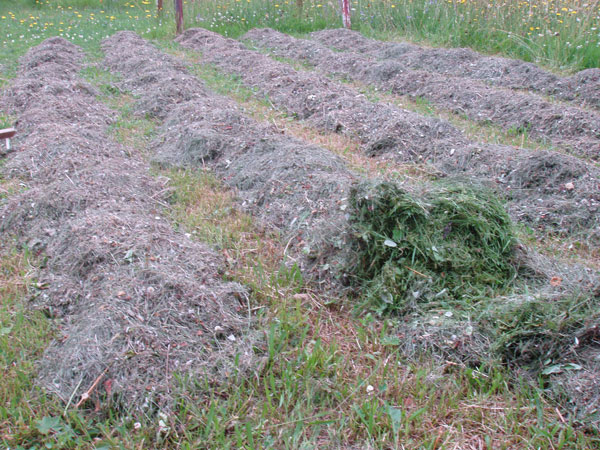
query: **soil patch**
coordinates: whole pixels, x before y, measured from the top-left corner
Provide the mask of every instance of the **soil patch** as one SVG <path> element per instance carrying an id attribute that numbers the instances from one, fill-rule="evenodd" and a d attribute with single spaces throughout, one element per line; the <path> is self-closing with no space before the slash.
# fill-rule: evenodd
<path id="1" fill-rule="evenodd" d="M 20 177 L 29 189 L 10 197 L 0 208 L 0 230 L 4 239 L 13 236 L 47 260 L 38 275 L 38 287 L 32 294 L 32 304 L 61 319 L 59 336 L 48 348 L 39 362 L 39 385 L 73 405 L 100 379 L 89 398 L 97 405 L 127 408 L 129 412 L 142 407 L 146 412 L 169 407 L 173 373 L 222 379 L 237 370 L 248 370 L 256 360 L 252 346 L 251 318 L 247 317 L 247 292 L 241 285 L 222 281 L 223 261 L 213 250 L 174 231 L 160 213 L 166 200 L 165 181 L 148 176 L 148 166 L 109 138 L 107 130 L 115 114 L 97 101 L 94 89 L 78 78 L 83 54 L 80 49 L 62 38 L 51 38 L 31 50 L 22 58 L 17 78 L 4 94 L 3 103 L 10 113 L 18 116 L 19 137 L 14 141 L 16 151 L 9 156 L 2 169 L 5 177 Z M 239 354 L 239 365 L 234 367 L 235 356 Z"/>
<path id="2" fill-rule="evenodd" d="M 554 96 L 562 100 L 571 101 L 583 105 L 600 108 L 600 68 L 587 69 L 564 78 L 544 70 L 532 63 L 501 57 L 484 55 L 467 48 L 448 49 L 444 48 L 426 48 L 404 42 L 386 42 L 367 38 L 355 31 L 343 29 L 316 31 L 310 35 L 311 39 L 338 50 L 362 53 L 381 59 L 388 59 L 401 64 L 407 69 L 428 71 L 451 76 L 483 81 L 488 84 L 519 90 L 528 90 Z"/>
<path id="3" fill-rule="evenodd" d="M 339 132 L 360 140 L 366 153 L 375 157 L 390 158 L 402 162 L 430 163 L 445 174 L 478 180 L 507 195 L 510 200 L 509 209 L 513 218 L 540 227 L 571 233 L 583 232 L 594 240 L 600 238 L 600 195 L 597 188 L 600 175 L 598 169 L 573 157 L 551 152 L 533 152 L 506 146 L 477 144 L 469 141 L 457 130 L 446 122 L 427 118 L 386 104 L 372 103 L 352 89 L 313 73 L 298 71 L 288 65 L 246 48 L 239 43 L 203 29 L 190 29 L 177 39 L 183 46 L 203 52 L 203 59 L 226 71 L 240 76 L 243 82 L 267 96 L 271 103 L 319 128 Z M 260 39 L 268 47 L 278 47 L 281 42 L 292 43 L 300 41 L 272 30 L 255 30 L 246 36 L 253 39 Z M 577 189 L 565 189 L 567 183 L 577 184 Z M 571 173 L 573 180 L 566 181 Z"/>

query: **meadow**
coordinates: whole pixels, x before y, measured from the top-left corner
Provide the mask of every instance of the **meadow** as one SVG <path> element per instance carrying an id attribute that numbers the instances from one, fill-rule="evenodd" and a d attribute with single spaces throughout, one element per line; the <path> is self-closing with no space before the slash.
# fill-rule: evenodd
<path id="1" fill-rule="evenodd" d="M 596 1 L 508 1 L 456 0 L 364 1 L 352 1 L 353 28 L 369 36 L 385 39 L 401 38 L 426 44 L 453 47 L 469 47 L 489 54 L 500 54 L 538 63 L 557 70 L 572 71 L 599 66 L 600 57 L 600 3 Z M 0 29 L 3 57 L 13 59 L 30 46 L 49 36 L 56 35 L 71 39 L 79 45 L 90 46 L 119 29 L 133 29 L 148 38 L 165 38 L 174 32 L 171 1 L 165 2 L 165 11 L 158 17 L 154 1 L 90 0 L 58 1 L 44 0 L 18 0 L 0 4 Z M 201 26 L 231 37 L 236 37 L 255 27 L 272 27 L 284 32 L 300 34 L 325 28 L 341 27 L 338 1 L 302 1 L 226 0 L 211 2 L 185 0 L 185 27 Z"/>
<path id="2" fill-rule="evenodd" d="M 217 386 L 207 379 L 176 379 L 172 411 L 133 417 L 118 404 L 97 410 L 68 407 L 45 394 L 35 385 L 36 362 L 57 333 L 56 324 L 43 313 L 28 308 L 29 294 L 45 290 L 35 276 L 44 259 L 11 241 L 0 242 L 0 447 L 9 449 L 74 448 L 81 449 L 200 448 L 289 449 L 334 448 L 455 449 L 600 449 L 599 433 L 564 415 L 564 411 L 549 399 L 544 377 L 533 383 L 514 376 L 507 367 L 493 360 L 474 368 L 447 361 L 442 366 L 429 357 L 407 358 L 402 352 L 394 321 L 370 312 L 352 315 L 343 305 L 352 299 L 321 294 L 305 282 L 300 271 L 282 264 L 286 251 L 285 244 L 257 224 L 252 217 L 237 210 L 235 196 L 216 176 L 205 170 L 169 170 L 155 167 L 153 175 L 170 178 L 173 195 L 167 214 L 174 226 L 220 250 L 228 260 L 227 277 L 253 288 L 252 309 L 263 324 L 266 362 L 252 378 L 235 376 Z M 395 169 L 362 156 L 355 141 L 333 133 L 321 133 L 274 108 L 268 98 L 257 96 L 238 79 L 203 63 L 172 42 L 175 27 L 171 1 L 165 0 L 165 10 L 158 14 L 153 0 L 20 0 L 0 3 L 0 89 L 6 89 L 17 74 L 18 60 L 31 47 L 52 36 L 61 36 L 84 48 L 90 65 L 81 75 L 99 90 L 103 102 L 118 113 L 111 136 L 136 154 L 147 158 L 147 149 L 160 124 L 154 119 L 134 115 L 135 96 L 111 86 L 119 78 L 94 64 L 102 61 L 100 41 L 120 30 L 133 30 L 171 54 L 187 59 L 191 72 L 218 93 L 235 99 L 252 118 L 269 122 L 295 136 L 325 147 L 346 160 L 353 169 L 398 177 Z M 488 2 L 481 0 L 353 1 L 353 28 L 369 36 L 385 40 L 404 39 L 425 45 L 469 47 L 487 53 L 520 58 L 565 73 L 600 66 L 600 3 L 576 1 Z M 341 26 L 337 1 L 226 0 L 211 2 L 185 1 L 185 27 L 200 26 L 234 38 L 255 27 L 270 27 L 298 36 L 321 29 Z M 544 251 L 565 259 L 591 261 L 598 257 L 597 250 L 549 236 Z M 534 334 L 544 316 L 521 311 L 526 325 L 515 324 L 515 333 Z M 22 183 L 0 177 L 0 202 L 27 188 Z M 500 143 L 511 140 L 489 127 L 476 136 Z M 530 229 L 516 229 L 520 241 L 540 246 Z M 436 109 L 427 103 L 417 101 L 404 106 L 433 115 Z M 491 320 L 511 324 L 513 311 L 490 314 Z M 13 125 L 15 117 L 4 113 L 0 107 L 0 127 Z M 562 321 L 562 304 L 548 307 L 557 323 Z M 389 94 L 366 91 L 376 102 Z"/>

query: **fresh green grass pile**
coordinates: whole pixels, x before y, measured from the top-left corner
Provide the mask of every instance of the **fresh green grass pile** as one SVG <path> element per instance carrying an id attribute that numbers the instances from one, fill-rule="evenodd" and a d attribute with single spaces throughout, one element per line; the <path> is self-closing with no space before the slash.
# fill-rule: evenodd
<path id="1" fill-rule="evenodd" d="M 513 247 L 516 241 L 511 221 L 499 200 L 487 190 L 460 184 L 442 184 L 426 190 L 422 195 L 410 194 L 390 182 L 355 189 L 351 196 L 353 231 L 355 235 L 355 259 L 350 270 L 357 282 L 363 285 L 366 303 L 380 312 L 386 311 L 404 313 L 412 310 L 419 304 L 460 301 L 464 302 L 471 298 L 480 298 L 510 284 L 516 275 L 512 260 Z"/>

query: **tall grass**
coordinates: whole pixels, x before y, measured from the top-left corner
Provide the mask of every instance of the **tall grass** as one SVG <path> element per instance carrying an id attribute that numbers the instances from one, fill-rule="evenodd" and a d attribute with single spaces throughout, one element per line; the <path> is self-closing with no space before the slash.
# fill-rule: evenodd
<path id="1" fill-rule="evenodd" d="M 352 2 L 353 27 L 368 35 L 381 38 L 403 38 L 437 45 L 469 47 L 488 53 L 499 53 L 541 63 L 557 69 L 573 70 L 596 67 L 600 64 L 600 10 L 598 2 L 582 3 L 570 0 L 491 1 L 473 0 L 356 0 Z M 302 33 L 321 28 L 342 26 L 337 1 L 312 0 L 305 2 L 301 11 L 292 1 L 240 0 L 222 0 L 217 2 L 189 2 L 188 26 L 197 25 L 234 37 L 251 28 L 268 26 L 287 32 Z"/>
<path id="2" fill-rule="evenodd" d="M 487 53 L 502 54 L 540 63 L 556 69 L 571 71 L 600 66 L 600 8 L 598 0 L 585 3 L 573 0 L 484 1 L 474 0 L 353 0 L 352 5 L 352 22 L 355 29 L 377 38 L 400 38 L 436 45 L 470 47 Z M 49 36 L 60 35 L 84 46 L 97 45 L 100 39 L 122 29 L 132 29 L 150 38 L 171 38 L 174 32 L 172 1 L 165 1 L 164 13 L 157 16 L 155 0 L 16 0 L 9 2 L 0 2 L 0 59 L 13 59 L 29 47 Z M 188 0 L 184 2 L 186 27 L 201 26 L 235 38 L 253 27 L 271 27 L 286 32 L 301 34 L 320 29 L 341 26 L 338 2 L 334 0 L 305 0 L 301 9 L 294 0 L 226 0 L 210 1 Z"/>

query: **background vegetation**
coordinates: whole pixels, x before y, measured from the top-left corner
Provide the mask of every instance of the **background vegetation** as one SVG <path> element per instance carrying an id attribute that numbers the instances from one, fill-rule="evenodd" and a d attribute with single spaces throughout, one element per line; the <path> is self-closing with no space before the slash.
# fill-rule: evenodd
<path id="1" fill-rule="evenodd" d="M 371 36 L 388 39 L 399 38 L 436 45 L 469 47 L 488 53 L 498 53 L 540 63 L 555 69 L 573 71 L 600 65 L 600 3 L 596 0 L 372 0 L 353 0 L 352 4 L 353 28 Z M 165 0 L 164 15 L 157 17 L 155 0 L 16 0 L 0 3 L 0 35 L 4 53 L 8 56 L 48 36 L 61 35 L 83 45 L 97 40 L 119 29 L 133 29 L 150 38 L 166 37 L 174 31 L 172 0 Z M 212 1 L 186 0 L 184 4 L 186 26 L 202 26 L 235 37 L 254 27 L 272 27 L 288 33 L 304 33 L 320 29 L 341 26 L 338 2 L 334 0 L 225 0 Z"/>

